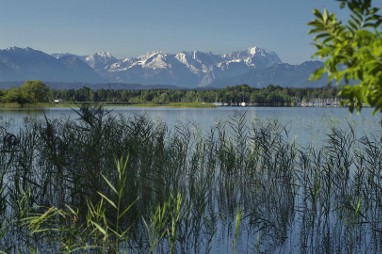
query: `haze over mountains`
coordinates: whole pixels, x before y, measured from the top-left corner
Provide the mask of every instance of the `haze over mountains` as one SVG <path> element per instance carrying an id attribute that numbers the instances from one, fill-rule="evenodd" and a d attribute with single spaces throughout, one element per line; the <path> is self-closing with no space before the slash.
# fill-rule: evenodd
<path id="1" fill-rule="evenodd" d="M 256 47 L 224 54 L 217 54 L 201 52 L 182 52 L 174 54 L 156 51 L 134 58 L 118 59 L 107 52 L 97 53 L 86 56 L 81 56 L 70 54 L 54 54 L 50 55 L 40 51 L 29 48 L 24 49 L 15 47 L 0 50 L 0 82 L 5 82 L 31 80 L 42 80 L 46 82 L 67 82 L 72 83 L 76 82 L 89 83 L 119 83 L 153 85 L 167 85 L 185 88 L 208 87 L 222 87 L 230 85 L 245 84 L 256 87 L 263 87 L 269 84 L 292 87 L 317 87 L 326 85 L 326 79 L 314 82 L 308 82 L 308 76 L 323 63 L 316 61 L 308 61 L 298 65 L 292 65 L 282 62 L 276 53 Z"/>

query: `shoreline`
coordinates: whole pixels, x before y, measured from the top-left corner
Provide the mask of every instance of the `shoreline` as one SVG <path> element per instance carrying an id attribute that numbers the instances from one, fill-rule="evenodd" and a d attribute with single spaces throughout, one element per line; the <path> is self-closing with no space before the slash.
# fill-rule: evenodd
<path id="1" fill-rule="evenodd" d="M 116 103 L 94 102 L 85 102 L 81 103 L 44 103 L 26 104 L 22 105 L 15 103 L 0 103 L 0 109 L 13 110 L 42 110 L 48 108 L 79 108 L 82 104 L 86 104 L 101 105 L 105 107 L 115 106 L 122 107 L 153 107 L 151 108 L 159 107 L 182 108 L 216 108 L 216 106 L 211 103 L 169 103 L 165 104 L 145 103 L 134 104 L 122 103 Z"/>
<path id="2" fill-rule="evenodd" d="M 272 108 L 276 107 L 299 108 L 346 108 L 346 106 L 338 105 L 271 105 L 263 104 L 231 105 L 219 105 L 212 103 L 204 103 L 200 102 L 196 103 L 169 103 L 165 104 L 145 103 L 132 104 L 124 103 L 115 103 L 95 102 L 97 103 L 89 102 L 85 102 L 81 103 L 46 103 L 26 104 L 22 105 L 15 103 L 0 103 L 0 110 L 41 110 L 49 108 L 79 108 L 82 104 L 86 104 L 101 105 L 104 107 L 127 107 L 125 108 L 134 107 L 141 107 L 154 108 L 158 107 L 179 108 L 236 108 L 246 108 L 267 107 Z M 364 108 L 368 108 L 365 105 Z"/>

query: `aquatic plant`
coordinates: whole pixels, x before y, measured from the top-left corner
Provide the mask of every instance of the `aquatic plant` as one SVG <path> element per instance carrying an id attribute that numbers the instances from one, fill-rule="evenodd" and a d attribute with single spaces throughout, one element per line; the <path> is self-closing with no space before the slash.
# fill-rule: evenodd
<path id="1" fill-rule="evenodd" d="M 128 118 L 104 110 L 101 106 L 83 105 L 76 111 L 79 119 L 28 118 L 15 136 L 19 141 L 9 146 L 2 142 L 0 149 L 0 218 L 0 250 L 25 253 L 34 251 L 83 252 L 101 253 L 110 252 L 179 253 L 244 252 L 271 253 L 283 251 L 306 253 L 378 252 L 382 250 L 382 179 L 382 144 L 380 135 L 359 137 L 351 126 L 345 130 L 334 127 L 322 141 L 301 146 L 289 138 L 287 125 L 279 122 L 248 118 L 238 114 L 208 130 L 202 130 L 192 123 L 170 127 L 160 122 L 154 122 L 144 115 L 135 115 Z M 6 135 L 7 129 L 0 129 L 1 136 Z"/>

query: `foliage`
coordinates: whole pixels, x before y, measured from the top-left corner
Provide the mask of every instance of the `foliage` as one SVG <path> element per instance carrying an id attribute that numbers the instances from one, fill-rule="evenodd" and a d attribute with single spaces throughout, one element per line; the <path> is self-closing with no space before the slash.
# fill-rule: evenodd
<path id="1" fill-rule="evenodd" d="M 89 199 L 86 206 L 81 208 L 87 211 L 86 221 L 81 220 L 78 209 L 74 209 L 67 205 L 63 208 L 58 208 L 54 206 L 48 207 L 39 207 L 30 209 L 30 213 L 26 216 L 21 218 L 23 225 L 27 227 L 28 231 L 36 238 L 46 240 L 45 244 L 48 245 L 52 243 L 60 246 L 60 252 L 70 252 L 82 250 L 97 249 L 108 252 L 119 253 L 120 249 L 120 243 L 128 241 L 127 234 L 131 227 L 120 223 L 124 217 L 126 217 L 133 203 L 126 207 L 122 207 L 123 196 L 127 185 L 127 178 L 126 169 L 128 160 L 123 158 L 115 161 L 118 177 L 117 185 L 112 184 L 105 176 L 101 175 L 112 191 L 113 197 L 107 196 L 99 190 L 100 200 L 95 204 Z M 112 209 L 116 213 L 106 213 L 107 209 Z M 89 245 L 90 241 L 93 244 Z"/>
<path id="2" fill-rule="evenodd" d="M 37 81 L 27 81 L 20 87 L 14 87 L 7 90 L 3 90 L 0 94 L 0 98 L 1 102 L 6 103 L 17 103 L 23 105 L 27 103 L 48 102 L 50 89 L 47 85 L 40 81 L 36 80 Z"/>
<path id="3" fill-rule="evenodd" d="M 42 82 L 38 80 L 33 80 L 35 81 L 26 81 L 21 87 L 22 90 L 25 94 L 29 100 L 30 103 L 43 102 L 47 102 L 48 100 L 49 87 L 45 84 Z"/>
<path id="4" fill-rule="evenodd" d="M 22 105 L 28 102 L 28 99 L 23 90 L 20 88 L 15 87 L 8 90 L 7 90 L 1 99 L 2 102 L 18 103 L 18 104 Z"/>
<path id="5" fill-rule="evenodd" d="M 314 40 L 314 44 L 317 50 L 314 55 L 324 59 L 324 66 L 314 72 L 313 78 L 317 79 L 321 77 L 327 72 L 329 81 L 334 81 L 338 84 L 343 85 L 340 95 L 345 97 L 351 111 L 355 110 L 360 111 L 364 104 L 374 107 L 375 111 L 382 111 L 382 39 L 381 30 L 382 16 L 378 14 L 379 8 L 373 7 L 371 0 L 339 0 L 341 9 L 347 7 L 350 11 L 350 17 L 346 24 L 337 19 L 336 15 L 327 11 L 326 9 L 322 12 L 316 9 L 314 11 L 315 19 L 308 24 L 312 27 L 310 33 L 315 35 Z"/>
<path id="6" fill-rule="evenodd" d="M 42 83 L 38 81 L 28 81 L 20 88 L 12 88 L 8 90 L 0 91 L 0 101 L 4 103 L 18 103 L 22 105 L 26 103 L 41 103 L 54 98 L 60 99 L 65 103 L 101 102 L 106 103 L 132 105 L 137 105 L 187 107 L 207 107 L 206 103 L 211 103 L 220 102 L 229 105 L 236 106 L 243 102 L 264 106 L 294 106 L 303 101 L 308 102 L 313 99 L 333 99 L 337 97 L 337 89 L 329 87 L 317 88 L 287 88 L 271 85 L 261 89 L 250 87 L 247 85 L 240 85 L 218 89 L 182 90 L 163 89 L 147 90 L 124 90 L 102 89 L 94 91 L 86 87 L 75 89 L 60 90 L 50 89 Z"/>
<path id="7" fill-rule="evenodd" d="M 128 182 L 127 167 L 128 158 L 122 158 L 115 161 L 118 179 L 116 185 L 111 182 L 108 178 L 102 175 L 103 178 L 112 192 L 109 196 L 99 191 L 98 192 L 101 198 L 99 202 L 95 205 L 88 201 L 88 210 L 87 223 L 90 228 L 92 228 L 92 233 L 102 240 L 104 248 L 105 248 L 116 253 L 119 251 L 121 242 L 126 242 L 128 238 L 127 234 L 131 227 L 130 225 L 123 225 L 126 223 L 121 223 L 128 213 L 135 201 L 133 203 L 123 206 L 124 195 L 127 195 L 126 190 Z M 113 216 L 110 218 L 105 211 L 108 209 L 114 211 Z"/>
<path id="8" fill-rule="evenodd" d="M 170 246 L 170 250 L 172 254 L 176 252 L 176 243 L 178 235 L 177 232 L 180 223 L 186 218 L 188 211 L 182 211 L 185 205 L 182 199 L 182 194 L 178 192 L 176 196 L 171 193 L 168 198 L 163 204 L 159 204 L 156 208 L 154 213 L 150 217 L 150 224 L 144 221 L 149 237 L 150 248 L 150 252 L 157 248 L 160 241 L 167 237 L 169 240 Z"/>

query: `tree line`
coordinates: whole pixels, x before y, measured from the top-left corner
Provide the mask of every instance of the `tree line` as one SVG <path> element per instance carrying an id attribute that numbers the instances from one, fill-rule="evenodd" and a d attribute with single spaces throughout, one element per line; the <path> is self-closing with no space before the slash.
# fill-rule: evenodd
<path id="1" fill-rule="evenodd" d="M 0 102 L 5 103 L 17 103 L 21 104 L 32 103 L 52 103 L 58 101 L 73 103 L 82 102 L 120 103 L 127 104 L 143 104 L 148 103 L 157 104 L 180 103 L 213 103 L 217 102 L 229 105 L 236 105 L 243 102 L 258 105 L 281 106 L 292 106 L 304 101 L 308 102 L 313 99 L 322 98 L 336 98 L 338 93 L 338 89 L 333 87 L 311 88 L 290 88 L 271 85 L 264 88 L 254 88 L 247 85 L 240 85 L 222 88 L 223 89 L 182 89 L 184 90 L 170 89 L 136 90 L 120 89 L 102 89 L 94 90 L 87 87 L 83 87 L 76 89 L 50 89 L 47 85 L 40 81 L 27 81 L 20 87 L 16 87 L 5 90 L 0 90 Z"/>

